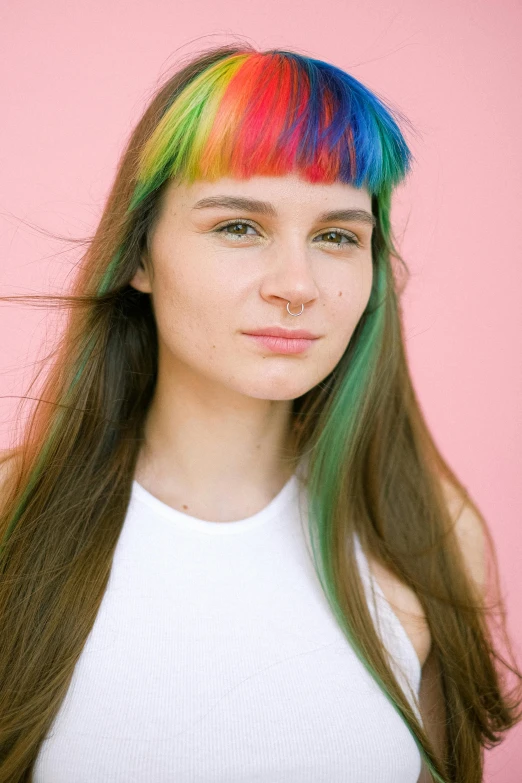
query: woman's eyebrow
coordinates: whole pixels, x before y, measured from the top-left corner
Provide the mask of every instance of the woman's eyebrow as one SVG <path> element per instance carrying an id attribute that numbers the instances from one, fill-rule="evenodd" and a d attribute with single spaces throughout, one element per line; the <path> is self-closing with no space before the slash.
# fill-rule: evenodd
<path id="1" fill-rule="evenodd" d="M 194 204 L 193 209 L 202 209 L 216 207 L 221 207 L 242 210 L 273 217 L 277 217 L 277 210 L 271 203 L 255 199 L 222 195 L 215 195 L 217 196 L 208 197 L 201 199 Z M 342 210 L 339 209 L 331 211 L 325 212 L 318 216 L 319 222 L 340 221 L 346 221 L 366 223 L 375 226 L 376 222 L 375 216 L 366 210 L 358 209 L 350 209 Z"/>

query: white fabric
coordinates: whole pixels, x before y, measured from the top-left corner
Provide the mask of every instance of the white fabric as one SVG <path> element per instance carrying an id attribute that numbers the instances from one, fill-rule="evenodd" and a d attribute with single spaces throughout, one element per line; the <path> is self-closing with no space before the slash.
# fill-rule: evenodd
<path id="1" fill-rule="evenodd" d="M 134 481 L 130 504 L 116 548 L 109 582 L 93 627 L 75 669 L 72 682 L 55 721 L 40 750 L 33 774 L 34 783 L 367 783 L 416 783 L 421 769 L 421 756 L 409 730 L 352 650 L 333 617 L 314 570 L 309 547 L 304 491 L 295 475 L 263 510 L 246 519 L 227 523 L 202 521 L 169 507 Z M 408 636 L 369 572 L 367 561 L 356 538 L 356 555 L 371 610 L 401 678 L 418 693 L 421 666 Z"/>

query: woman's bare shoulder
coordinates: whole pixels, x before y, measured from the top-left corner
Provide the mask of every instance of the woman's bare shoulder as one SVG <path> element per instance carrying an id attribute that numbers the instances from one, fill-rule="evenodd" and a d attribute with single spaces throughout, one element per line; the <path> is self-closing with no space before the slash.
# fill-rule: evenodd
<path id="1" fill-rule="evenodd" d="M 454 530 L 459 549 L 462 554 L 465 567 L 479 594 L 483 594 L 486 582 L 486 554 L 487 528 L 475 505 L 472 498 L 463 496 L 449 481 L 443 479 L 442 484 L 449 511 L 454 524 Z"/>
<path id="2" fill-rule="evenodd" d="M 4 450 L 0 450 L 0 489 L 4 489 L 9 485 L 9 481 L 15 478 L 16 470 L 20 463 L 21 455 L 19 450 Z"/>
<path id="3" fill-rule="evenodd" d="M 405 629 L 417 654 L 421 667 L 425 664 L 431 649 L 431 634 L 422 605 L 416 593 L 383 565 L 368 555 L 369 566 L 390 605 Z M 485 538 L 482 522 L 472 506 L 450 482 L 444 479 L 441 482 L 447 506 L 454 524 L 455 535 L 464 559 L 465 565 L 472 579 L 479 589 L 483 589 L 485 578 Z"/>
<path id="4" fill-rule="evenodd" d="M 421 668 L 424 664 L 431 649 L 431 635 L 422 604 L 414 590 L 404 583 L 394 574 L 370 555 L 368 561 L 371 572 L 378 583 L 387 601 L 403 626 L 416 652 Z"/>

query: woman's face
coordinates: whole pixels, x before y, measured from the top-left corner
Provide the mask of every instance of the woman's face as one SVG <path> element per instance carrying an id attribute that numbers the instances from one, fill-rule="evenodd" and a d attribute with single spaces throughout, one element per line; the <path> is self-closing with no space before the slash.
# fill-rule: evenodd
<path id="1" fill-rule="evenodd" d="M 372 282 L 371 240 L 373 224 L 369 191 L 341 183 L 313 185 L 295 174 L 280 176 L 255 176 L 249 179 L 222 178 L 213 182 L 200 180 L 189 185 L 170 182 L 164 193 L 160 213 L 149 240 L 150 253 L 130 283 L 137 289 L 151 294 L 158 332 L 160 372 L 166 372 L 183 384 L 217 384 L 242 395 L 269 400 L 288 400 L 297 398 L 321 382 L 337 365 L 369 300 Z M 250 331 L 279 326 L 289 330 L 306 330 L 318 337 L 297 353 L 282 353 L 247 335 Z M 305 309 L 298 318 L 287 313 L 287 301 L 293 314 Z M 346 212 L 350 214 L 325 216 L 329 212 Z M 217 203 L 227 198 L 229 205 Z"/>

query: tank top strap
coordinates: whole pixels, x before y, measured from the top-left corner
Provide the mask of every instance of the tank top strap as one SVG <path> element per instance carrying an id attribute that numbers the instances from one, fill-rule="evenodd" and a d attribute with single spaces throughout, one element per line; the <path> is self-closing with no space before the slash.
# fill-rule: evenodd
<path id="1" fill-rule="evenodd" d="M 354 531 L 354 547 L 357 564 L 367 599 L 369 611 L 377 631 L 388 654 L 390 664 L 399 681 L 418 718 L 421 719 L 417 704 L 421 675 L 421 665 L 414 647 L 404 627 L 393 610 L 377 580 L 372 573 L 358 535 Z"/>

